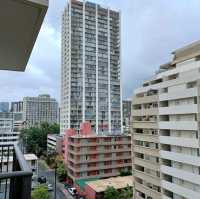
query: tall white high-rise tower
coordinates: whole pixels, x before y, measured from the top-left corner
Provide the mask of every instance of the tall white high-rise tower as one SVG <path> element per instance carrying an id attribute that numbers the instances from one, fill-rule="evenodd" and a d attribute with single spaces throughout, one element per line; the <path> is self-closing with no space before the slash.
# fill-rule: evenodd
<path id="1" fill-rule="evenodd" d="M 68 128 L 74 128 L 78 131 L 81 122 L 90 121 L 93 129 L 96 133 L 109 134 L 115 134 L 122 133 L 122 105 L 121 74 L 120 69 L 121 63 L 120 56 L 121 58 L 120 19 L 120 12 L 112 10 L 90 2 L 71 0 L 68 3 L 64 11 L 62 19 L 62 58 L 61 81 L 61 116 L 60 120 L 61 126 L 61 134 Z"/>

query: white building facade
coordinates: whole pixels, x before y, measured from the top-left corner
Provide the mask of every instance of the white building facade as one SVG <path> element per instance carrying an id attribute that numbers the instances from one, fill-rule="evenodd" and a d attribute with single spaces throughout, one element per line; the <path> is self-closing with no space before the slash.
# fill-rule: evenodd
<path id="1" fill-rule="evenodd" d="M 62 58 L 61 81 L 61 116 L 60 121 L 62 134 L 67 128 L 74 128 L 79 131 L 80 123 L 87 121 L 91 123 L 93 129 L 98 135 L 99 131 L 103 134 L 108 133 L 122 133 L 122 110 L 121 87 L 121 75 L 120 69 L 121 63 L 120 56 L 121 58 L 120 13 L 90 2 L 70 0 L 65 8 L 62 19 Z"/>
<path id="2" fill-rule="evenodd" d="M 38 97 L 24 97 L 23 102 L 23 120 L 28 127 L 32 127 L 32 126 L 41 124 L 42 123 L 46 122 L 50 124 L 57 123 L 58 119 L 58 103 L 56 100 L 56 99 L 50 97 L 50 95 L 45 95 L 47 94 L 43 95 L 39 95 Z"/>
<path id="3" fill-rule="evenodd" d="M 160 69 L 152 79 L 144 82 L 143 87 L 136 89 L 134 95 L 132 109 L 133 130 L 132 141 L 134 192 L 135 198 L 154 199 L 200 199 L 200 130 L 199 123 L 200 103 L 199 99 L 200 93 L 200 42 L 197 42 L 177 50 L 173 52 L 174 56 L 172 61 L 161 66 Z"/>
<path id="4" fill-rule="evenodd" d="M 17 143 L 19 139 L 19 134 L 21 134 L 17 131 L 14 131 L 14 120 L 13 113 L 7 112 L 9 113 L 0 113 L 0 143 L 5 144 L 12 144 Z"/>
<path id="5" fill-rule="evenodd" d="M 48 134 L 47 137 L 47 152 L 48 154 L 55 153 L 62 154 L 63 140 L 63 136 L 55 134 Z"/>

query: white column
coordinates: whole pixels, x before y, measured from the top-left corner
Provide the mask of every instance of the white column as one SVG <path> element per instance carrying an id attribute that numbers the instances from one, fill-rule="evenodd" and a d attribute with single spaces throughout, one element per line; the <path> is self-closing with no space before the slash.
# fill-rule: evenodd
<path id="1" fill-rule="evenodd" d="M 82 115 L 83 113 L 82 118 L 82 122 L 85 122 L 85 1 L 83 1 L 83 66 L 82 70 L 83 74 L 82 73 L 83 77 L 83 100 Z"/>
<path id="2" fill-rule="evenodd" d="M 122 60 L 121 56 L 122 52 L 121 54 L 122 50 L 121 39 L 121 11 L 119 11 L 119 33 L 120 37 L 119 35 L 120 43 L 120 106 L 121 122 L 121 129 L 120 133 L 123 133 L 123 108 L 122 97 L 123 93 L 122 86 L 122 67 L 121 63 L 122 65 Z"/>
<path id="3" fill-rule="evenodd" d="M 99 110 L 98 105 L 99 107 L 98 102 L 98 6 L 96 3 L 96 134 L 100 133 L 99 132 L 99 128 L 98 124 L 99 126 L 98 118 Z"/>
<path id="4" fill-rule="evenodd" d="M 70 128 L 71 124 L 71 119 L 70 121 L 71 115 L 71 0 L 69 2 L 69 93 L 67 94 L 69 94 L 68 98 L 69 96 L 69 100 L 68 113 L 68 128 Z"/>
<path id="5" fill-rule="evenodd" d="M 110 11 L 108 7 L 107 25 L 108 41 L 108 121 L 109 133 L 111 133 L 111 92 L 110 94 L 111 90 L 111 87 L 110 82 L 111 84 L 110 77 Z"/>

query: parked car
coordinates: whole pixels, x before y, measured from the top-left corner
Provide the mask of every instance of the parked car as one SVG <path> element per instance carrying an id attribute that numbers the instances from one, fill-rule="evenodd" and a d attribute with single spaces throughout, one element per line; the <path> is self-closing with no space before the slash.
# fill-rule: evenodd
<path id="1" fill-rule="evenodd" d="M 48 191 L 53 191 L 53 187 L 52 184 L 47 184 Z"/>
<path id="2" fill-rule="evenodd" d="M 67 189 L 69 193 L 73 196 L 75 196 L 77 192 L 76 189 L 77 188 L 72 188 L 74 187 L 70 188 Z"/>
<path id="3" fill-rule="evenodd" d="M 38 178 L 38 182 L 41 184 L 43 184 L 47 182 L 47 181 L 45 176 L 41 176 Z"/>

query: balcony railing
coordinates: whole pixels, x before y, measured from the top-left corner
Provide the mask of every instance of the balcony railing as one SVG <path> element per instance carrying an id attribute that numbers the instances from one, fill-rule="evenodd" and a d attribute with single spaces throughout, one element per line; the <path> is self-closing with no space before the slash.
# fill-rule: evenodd
<path id="1" fill-rule="evenodd" d="M 17 144 L 0 144 L 0 199 L 30 199 L 31 197 L 32 172 L 22 153 Z"/>

